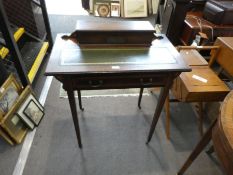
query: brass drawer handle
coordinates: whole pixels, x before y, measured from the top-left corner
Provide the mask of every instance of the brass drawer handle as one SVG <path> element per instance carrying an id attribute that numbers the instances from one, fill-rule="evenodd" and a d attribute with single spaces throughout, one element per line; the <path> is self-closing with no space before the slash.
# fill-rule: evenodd
<path id="1" fill-rule="evenodd" d="M 143 86 L 148 86 L 154 84 L 152 83 L 153 81 L 152 77 L 151 79 L 150 77 L 148 82 L 145 82 L 142 77 L 140 80 L 140 81 Z"/>
<path id="2" fill-rule="evenodd" d="M 90 86 L 94 88 L 97 88 L 103 85 L 103 81 L 102 80 L 98 80 L 94 82 L 91 80 L 90 79 L 89 84 Z"/>

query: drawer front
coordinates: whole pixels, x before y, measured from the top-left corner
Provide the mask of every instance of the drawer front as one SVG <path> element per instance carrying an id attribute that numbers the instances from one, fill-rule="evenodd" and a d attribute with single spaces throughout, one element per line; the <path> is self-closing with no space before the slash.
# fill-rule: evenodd
<path id="1" fill-rule="evenodd" d="M 112 89 L 131 88 L 150 87 L 163 86 L 165 83 L 167 79 L 167 75 L 156 75 L 154 76 L 148 76 L 120 77 L 102 77 L 82 78 L 77 78 L 75 77 L 71 78 L 72 86 L 75 89 L 83 90 L 100 89 Z"/>

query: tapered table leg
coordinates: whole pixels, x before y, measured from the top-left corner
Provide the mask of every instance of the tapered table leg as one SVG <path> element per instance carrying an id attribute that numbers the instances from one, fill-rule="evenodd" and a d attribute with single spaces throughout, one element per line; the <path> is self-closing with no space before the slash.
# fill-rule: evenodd
<path id="1" fill-rule="evenodd" d="M 141 101 L 144 88 L 140 88 L 140 90 L 138 102 L 138 108 L 141 109 Z"/>
<path id="2" fill-rule="evenodd" d="M 165 106 L 166 120 L 165 131 L 166 129 L 166 136 L 169 141 L 170 137 L 170 104 L 169 99 L 170 101 L 169 97 L 169 93 L 168 96 L 166 98 L 165 102 Z"/>
<path id="3" fill-rule="evenodd" d="M 215 150 L 214 151 L 214 146 L 213 145 L 205 152 L 208 154 L 212 154 Z"/>
<path id="4" fill-rule="evenodd" d="M 202 102 L 198 102 L 197 106 L 198 104 L 198 125 L 199 131 L 201 138 L 203 135 L 203 103 Z"/>
<path id="5" fill-rule="evenodd" d="M 82 110 L 83 112 L 84 108 L 82 106 L 81 92 L 80 90 L 77 90 L 78 94 L 79 106 L 80 110 Z"/>
<path id="6" fill-rule="evenodd" d="M 77 112 L 75 99 L 74 92 L 72 89 L 68 89 L 67 91 L 68 97 L 69 102 L 72 115 L 74 126 L 75 126 L 76 134 L 78 142 L 79 148 L 82 148 L 82 145 L 80 131 L 78 117 Z"/>
<path id="7" fill-rule="evenodd" d="M 167 82 L 164 88 L 163 86 L 160 91 L 160 95 L 159 96 L 157 105 L 155 111 L 154 115 L 150 129 L 149 134 L 147 139 L 147 143 L 146 141 L 147 145 L 150 141 L 154 132 L 155 128 L 159 118 L 164 104 L 167 96 L 168 96 L 169 90 L 173 82 L 173 78 L 175 78 L 171 75 L 169 75 Z"/>
<path id="8" fill-rule="evenodd" d="M 207 131 L 199 142 L 186 161 L 183 165 L 181 169 L 178 171 L 177 175 L 182 175 L 188 168 L 197 157 L 200 153 L 206 146 L 210 141 L 212 137 L 212 130 L 215 125 L 217 121 L 217 119 L 215 119 Z"/>

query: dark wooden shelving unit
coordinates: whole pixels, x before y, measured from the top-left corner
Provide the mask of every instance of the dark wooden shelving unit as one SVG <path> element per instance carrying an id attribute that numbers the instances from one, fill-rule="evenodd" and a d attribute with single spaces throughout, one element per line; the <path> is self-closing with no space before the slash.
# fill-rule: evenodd
<path id="1" fill-rule="evenodd" d="M 0 0 L 0 25 L 1 23 L 0 32 L 0 56 L 10 72 L 14 70 L 21 81 L 24 87 L 32 83 L 38 71 L 41 64 L 47 53 L 49 53 L 52 47 L 53 43 L 50 28 L 48 17 L 44 0 L 20 0 L 22 1 L 14 0 Z"/>

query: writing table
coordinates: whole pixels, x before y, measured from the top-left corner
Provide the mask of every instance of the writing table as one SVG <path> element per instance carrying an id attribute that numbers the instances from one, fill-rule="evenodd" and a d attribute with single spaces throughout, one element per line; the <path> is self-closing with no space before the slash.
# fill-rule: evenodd
<path id="1" fill-rule="evenodd" d="M 74 90 L 85 90 L 108 89 L 138 88 L 155 87 L 162 87 L 159 97 L 147 142 L 149 142 L 152 136 L 163 106 L 165 101 L 165 99 L 174 79 L 182 72 L 190 71 L 191 70 L 184 62 L 182 58 L 166 37 L 162 35 L 163 39 L 155 39 L 150 47 L 100 47 L 95 48 L 91 47 L 80 48 L 78 45 L 69 40 L 65 41 L 61 39 L 62 34 L 58 34 L 56 38 L 46 70 L 44 75 L 53 76 L 63 84 L 63 88 L 67 91 L 70 107 L 76 132 L 78 143 L 80 148 L 82 147 L 80 131 L 75 99 L 74 94 Z"/>

